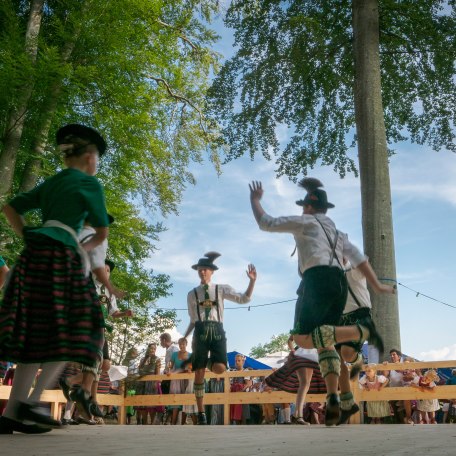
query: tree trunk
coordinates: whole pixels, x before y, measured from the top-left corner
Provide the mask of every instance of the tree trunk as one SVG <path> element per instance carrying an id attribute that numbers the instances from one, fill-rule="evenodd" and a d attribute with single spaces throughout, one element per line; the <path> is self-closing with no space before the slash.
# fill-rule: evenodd
<path id="1" fill-rule="evenodd" d="M 20 185 L 20 192 L 28 191 L 35 187 L 41 171 L 43 157 L 48 140 L 49 132 L 55 112 L 57 108 L 62 88 L 63 81 L 59 79 L 52 84 L 49 95 L 48 95 L 40 116 L 41 121 L 36 133 L 36 138 L 32 144 L 33 156 L 26 163 Z M 82 23 L 80 21 L 73 32 L 71 40 L 66 41 L 61 54 L 61 64 L 63 65 L 68 62 L 75 48 L 76 42 L 80 35 L 82 27 Z M 87 12 L 88 7 L 88 3 L 84 3 L 81 10 L 81 14 Z"/>
<path id="2" fill-rule="evenodd" d="M 61 86 L 60 83 L 54 88 L 52 98 L 48 98 L 46 107 L 40 116 L 42 120 L 36 132 L 36 136 L 33 143 L 33 155 L 26 163 L 22 177 L 19 190 L 21 192 L 25 192 L 30 190 L 35 187 L 41 171 L 44 152 L 47 145 L 49 132 L 57 105 Z"/>
<path id="3" fill-rule="evenodd" d="M 379 278 L 396 279 L 395 257 L 388 156 L 381 90 L 381 81 L 379 51 L 379 21 L 377 0 L 353 0 L 354 67 L 355 75 L 354 90 L 356 125 L 357 132 L 362 204 L 362 221 L 364 241 L 364 249 Z M 400 334 L 398 304 L 397 296 L 385 295 L 376 295 L 371 292 L 374 321 L 385 342 L 385 355 L 392 348 L 400 349 Z"/>
<path id="4" fill-rule="evenodd" d="M 11 190 L 14 174 L 17 155 L 20 144 L 28 105 L 34 86 L 33 80 L 29 80 L 23 87 L 17 101 L 16 105 L 11 112 L 3 138 L 4 147 L 0 155 L 0 198 L 5 198 Z M 31 4 L 25 39 L 25 49 L 32 63 L 35 64 L 38 48 L 38 39 L 42 18 L 44 0 L 33 0 Z"/>

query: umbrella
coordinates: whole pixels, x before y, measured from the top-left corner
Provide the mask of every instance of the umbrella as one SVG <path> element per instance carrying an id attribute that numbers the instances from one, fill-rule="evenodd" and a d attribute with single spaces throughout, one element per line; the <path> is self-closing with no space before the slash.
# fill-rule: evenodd
<path id="1" fill-rule="evenodd" d="M 123 378 L 127 377 L 127 366 L 118 366 L 112 365 L 108 371 L 108 374 L 111 381 L 112 382 L 123 379 Z"/>

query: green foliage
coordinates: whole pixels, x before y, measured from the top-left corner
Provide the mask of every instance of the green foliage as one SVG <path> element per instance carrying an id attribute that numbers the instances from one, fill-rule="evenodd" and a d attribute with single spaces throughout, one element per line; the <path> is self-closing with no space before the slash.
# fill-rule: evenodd
<path id="1" fill-rule="evenodd" d="M 28 57 L 24 48 L 25 34 L 31 1 L 0 1 L 0 130 L 5 136 L 9 115 L 26 88 L 33 87 L 17 157 L 12 193 L 16 193 L 21 186 L 24 170 L 30 160 L 38 158 L 41 163 L 37 182 L 61 169 L 62 164 L 54 145 L 55 131 L 63 124 L 71 122 L 85 123 L 99 129 L 108 140 L 109 152 L 103 159 L 98 175 L 105 189 L 108 210 L 116 219 L 109 236 L 110 249 L 108 254 L 118 265 L 113 274 L 113 284 L 129 293 L 126 301 L 119 303 L 121 308 L 128 305 L 137 315 L 129 321 L 118 321 L 111 340 L 117 361 L 123 357 L 123 346 L 139 343 L 140 338 L 149 339 L 157 332 L 175 325 L 176 316 L 172 313 L 153 312 L 154 302 L 170 293 L 170 278 L 164 275 L 154 275 L 151 266 L 154 251 L 164 228 L 158 220 L 163 215 L 176 211 L 185 186 L 194 182 L 194 177 L 187 171 L 190 161 L 201 162 L 205 149 L 217 170 L 219 165 L 215 142 L 218 132 L 214 125 L 206 121 L 204 113 L 205 96 L 209 83 L 209 77 L 217 68 L 219 56 L 209 49 L 218 36 L 206 26 L 218 8 L 217 0 L 124 0 L 120 2 L 107 2 L 103 0 L 46 0 L 38 40 L 38 52 L 35 65 Z M 23 246 L 0 215 L 0 243 L 2 254 L 11 265 Z M 47 139 L 44 153 L 33 150 L 37 134 L 43 130 Z M 29 223 L 39 224 L 39 213 L 27 216 Z"/>
<path id="2" fill-rule="evenodd" d="M 294 179 L 301 173 L 305 174 L 317 164 L 332 165 L 342 177 L 347 172 L 356 172 L 355 162 L 348 154 L 356 139 L 353 88 L 355 63 L 352 46 L 352 2 L 348 0 L 326 1 L 232 0 L 225 23 L 235 31 L 236 54 L 223 65 L 210 90 L 209 99 L 212 118 L 223 126 L 219 144 L 229 144 L 228 161 L 248 153 L 252 158 L 259 150 L 268 159 L 275 155 L 278 175 L 286 175 Z M 380 0 L 380 41 L 382 86 L 388 142 L 392 143 L 407 139 L 420 144 L 429 144 L 436 150 L 444 148 L 454 151 L 456 117 L 454 63 L 456 55 L 456 26 L 455 3 L 442 0 L 404 1 Z M 285 144 L 281 144 L 279 135 L 287 137 Z"/>
<path id="3" fill-rule="evenodd" d="M 129 348 L 135 347 L 140 351 L 139 347 L 152 342 L 159 344 L 159 335 L 166 330 L 174 326 L 178 320 L 176 320 L 176 311 L 157 309 L 152 313 L 145 313 L 137 315 L 132 319 L 121 318 L 114 321 L 114 329 L 111 334 L 107 334 L 107 338 L 110 348 L 110 352 L 113 364 L 117 365 L 121 364 Z M 121 310 L 125 310 L 124 306 L 120 306 Z"/>
<path id="4" fill-rule="evenodd" d="M 259 344 L 253 347 L 252 348 L 249 354 L 249 356 L 256 359 L 261 358 L 273 353 L 281 351 L 288 351 L 288 344 L 289 334 L 284 333 L 277 335 L 273 335 L 270 342 L 263 344 Z"/>

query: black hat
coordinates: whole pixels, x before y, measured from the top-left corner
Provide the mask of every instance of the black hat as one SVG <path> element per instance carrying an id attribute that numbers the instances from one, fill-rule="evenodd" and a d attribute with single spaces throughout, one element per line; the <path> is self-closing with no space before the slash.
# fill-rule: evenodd
<path id="1" fill-rule="evenodd" d="M 216 252 L 208 252 L 204 254 L 204 258 L 199 259 L 197 264 L 192 265 L 192 268 L 196 270 L 199 268 L 197 267 L 205 268 L 213 270 L 213 271 L 218 270 L 218 267 L 212 262 L 217 258 L 222 255 Z"/>
<path id="2" fill-rule="evenodd" d="M 105 141 L 99 132 L 92 128 L 84 125 L 78 124 L 69 124 L 62 127 L 57 131 L 56 136 L 56 140 L 57 144 L 64 144 L 65 138 L 71 135 L 75 136 L 82 139 L 89 141 L 95 145 L 96 145 L 100 156 L 104 154 L 106 150 L 107 146 Z"/>
<path id="3" fill-rule="evenodd" d="M 296 204 L 300 206 L 310 205 L 314 207 L 319 209 L 323 209 L 334 208 L 334 204 L 328 202 L 327 196 L 326 192 L 318 187 L 323 187 L 323 185 L 318 179 L 312 178 L 304 178 L 299 182 L 299 186 L 307 190 L 307 194 L 303 200 L 296 201 Z"/>
<path id="4" fill-rule="evenodd" d="M 296 201 L 296 204 L 300 206 L 310 205 L 319 208 L 323 209 L 328 208 L 334 208 L 335 205 L 327 201 L 327 195 L 325 191 L 320 189 L 317 189 L 312 192 L 307 194 L 305 198 L 301 200 Z"/>
<path id="5" fill-rule="evenodd" d="M 114 262 L 113 261 L 109 259 L 105 259 L 105 264 L 109 266 L 110 268 L 111 273 L 115 268 L 116 267 Z"/>

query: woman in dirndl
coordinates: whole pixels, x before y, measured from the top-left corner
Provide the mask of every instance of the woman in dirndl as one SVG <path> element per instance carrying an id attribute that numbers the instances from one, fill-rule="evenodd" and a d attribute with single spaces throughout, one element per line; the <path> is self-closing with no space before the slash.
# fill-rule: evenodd
<path id="1" fill-rule="evenodd" d="M 138 371 L 140 376 L 151 375 L 159 375 L 161 367 L 161 360 L 156 354 L 157 344 L 153 343 L 149 343 L 146 353 L 139 365 Z M 147 405 L 145 406 L 134 406 L 137 413 L 137 423 L 140 424 L 146 425 L 148 421 L 148 416 L 150 416 L 150 424 L 153 425 L 157 413 L 164 413 L 164 406 L 153 406 Z M 162 394 L 160 382 L 155 380 L 151 381 L 140 381 L 137 382 L 136 391 L 136 395 L 160 395 Z"/>
<path id="2" fill-rule="evenodd" d="M 101 309 L 93 283 L 89 278 L 89 267 L 87 253 L 106 239 L 109 225 L 102 185 L 95 177 L 99 158 L 106 150 L 106 143 L 97 131 L 84 125 L 71 124 L 59 129 L 55 138 L 64 157 L 66 168 L 28 192 L 19 194 L 3 207 L 3 212 L 16 233 L 24 239 L 25 247 L 15 264 L 0 307 L 0 358 L 17 363 L 16 373 L 7 407 L 4 414 L 0 419 L 0 434 L 23 433 L 42 433 L 61 426 L 60 421 L 52 419 L 39 405 L 41 393 L 55 383 L 67 360 L 95 367 L 101 356 L 104 322 Z M 76 238 L 86 218 L 97 232 L 82 248 Z M 26 227 L 23 214 L 33 210 L 41 210 L 42 225 L 38 227 Z M 40 368 L 40 374 L 31 393 L 30 390 Z"/>

